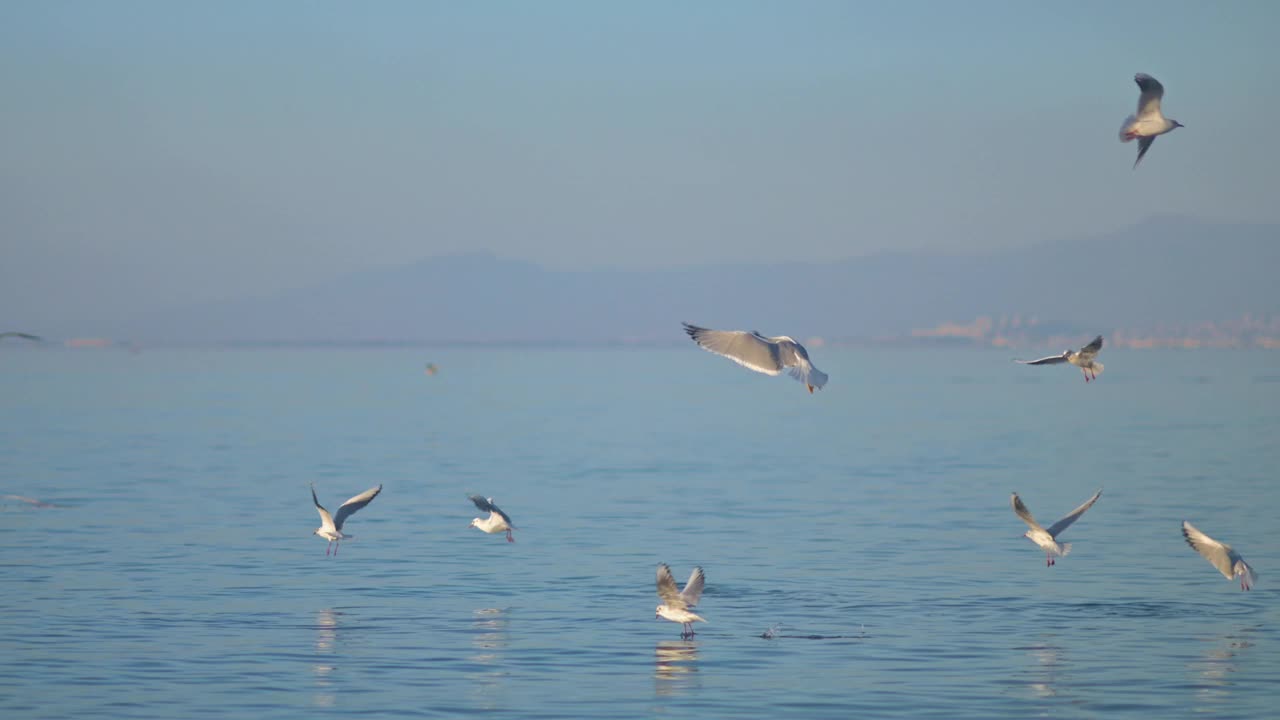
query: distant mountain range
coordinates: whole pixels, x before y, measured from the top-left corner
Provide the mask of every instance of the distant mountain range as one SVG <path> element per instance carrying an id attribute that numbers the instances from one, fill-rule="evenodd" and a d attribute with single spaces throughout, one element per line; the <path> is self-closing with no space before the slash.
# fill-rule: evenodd
<path id="1" fill-rule="evenodd" d="M 1137 332 L 1219 323 L 1244 317 L 1280 318 L 1280 225 L 1211 223 L 1179 217 L 1160 217 L 1102 236 L 1049 242 L 1024 248 L 967 254 L 889 252 L 837 262 L 698 266 L 683 269 L 560 271 L 480 253 L 438 257 L 398 268 L 349 274 L 306 289 L 271 296 L 173 309 L 137 318 L 132 337 L 150 341 L 275 343 L 338 342 L 407 342 L 575 344 L 680 342 L 680 321 L 838 342 L 892 341 L 913 338 L 972 337 L 975 318 L 987 318 L 985 337 L 1012 328 L 1034 341 L 1059 336 L 1089 336 L 1123 327 Z M 950 333 L 943 323 L 971 328 Z"/>

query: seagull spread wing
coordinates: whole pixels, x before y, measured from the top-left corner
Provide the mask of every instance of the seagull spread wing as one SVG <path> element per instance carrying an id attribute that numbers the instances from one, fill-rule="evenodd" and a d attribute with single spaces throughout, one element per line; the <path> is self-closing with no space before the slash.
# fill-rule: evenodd
<path id="1" fill-rule="evenodd" d="M 15 337 L 32 341 L 38 342 L 43 339 L 39 336 L 23 332 L 11 331 L 6 331 L 4 332 L 0 332 L 0 339 L 7 337 Z"/>
<path id="2" fill-rule="evenodd" d="M 1053 524 L 1047 530 L 1054 538 L 1072 524 L 1090 508 L 1099 498 L 1102 492 L 1101 488 L 1090 498 L 1081 505 Z"/>
<path id="3" fill-rule="evenodd" d="M 1020 360 L 1014 360 L 1020 364 L 1035 365 L 1060 364 L 1068 361 L 1065 354 L 1061 355 L 1056 355 L 1030 361 Z"/>
<path id="4" fill-rule="evenodd" d="M 1094 356 L 1103 348 L 1103 337 L 1099 335 L 1087 345 L 1081 348 L 1079 352 L 1080 355 Z"/>
<path id="5" fill-rule="evenodd" d="M 314 484 L 312 484 L 311 489 L 314 504 L 320 516 L 322 524 L 322 530 L 330 532 L 336 532 L 336 529 L 333 518 L 329 512 L 319 503 L 314 488 Z"/>
<path id="6" fill-rule="evenodd" d="M 1162 84 L 1154 78 L 1144 73 L 1137 73 L 1134 79 L 1141 91 L 1137 109 L 1137 117 L 1142 118 L 1152 115 L 1159 116 L 1161 111 L 1161 102 L 1164 92 Z"/>
<path id="7" fill-rule="evenodd" d="M 1136 168 L 1157 137 L 1153 135 L 1139 138 L 1138 154 L 1133 167 Z"/>
<path id="8" fill-rule="evenodd" d="M 334 525 L 337 530 L 341 531 L 343 524 L 348 517 L 365 506 L 380 493 L 382 489 L 382 484 L 369 489 L 360 494 L 349 499 L 340 506 L 333 520 Z"/>
<path id="9" fill-rule="evenodd" d="M 1188 544 L 1206 559 L 1228 579 L 1243 575 L 1246 585 L 1252 585 L 1256 576 L 1251 567 L 1230 545 L 1215 540 L 1196 528 L 1185 520 L 1182 524 L 1182 532 Z"/>
<path id="10" fill-rule="evenodd" d="M 1018 517 L 1035 530 L 1041 530 L 1043 529 L 1036 521 L 1017 493 L 1012 493 L 1011 498 L 1011 503 L 1014 511 Z"/>
<path id="11" fill-rule="evenodd" d="M 699 566 L 694 568 L 688 581 L 684 589 L 680 594 L 685 602 L 687 607 L 694 607 L 698 602 L 703 591 L 705 583 L 705 577 L 703 569 Z"/>
<path id="12" fill-rule="evenodd" d="M 758 334 L 744 331 L 727 331 L 713 330 L 684 323 L 685 332 L 702 348 L 730 359 L 747 368 L 770 375 L 779 375 L 784 368 L 778 344 Z"/>
<path id="13" fill-rule="evenodd" d="M 492 498 L 488 498 L 478 495 L 468 495 L 469 499 L 483 512 L 488 512 L 496 514 L 502 518 L 507 525 L 515 529 L 508 515 L 499 508 L 493 503 Z"/>
<path id="14" fill-rule="evenodd" d="M 658 595 L 668 607 L 684 607 L 684 603 L 669 567 L 663 563 L 658 565 L 656 578 Z"/>

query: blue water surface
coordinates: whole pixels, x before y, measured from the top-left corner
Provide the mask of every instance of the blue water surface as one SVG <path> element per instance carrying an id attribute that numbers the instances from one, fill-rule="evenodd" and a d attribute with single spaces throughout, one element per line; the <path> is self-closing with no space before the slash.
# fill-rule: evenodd
<path id="1" fill-rule="evenodd" d="M 453 717 L 469 714 L 516 718 L 785 717 L 1275 717 L 1280 680 L 1279 585 L 1280 354 L 1258 352 L 1104 352 L 1106 372 L 1087 386 L 1075 368 L 1015 366 L 1004 351 L 810 349 L 832 382 L 813 396 L 791 379 L 759 376 L 690 346 L 667 350 L 498 348 L 88 351 L 5 349 L 0 362 L 0 493 L 35 497 L 57 508 L 0 500 L 0 716 L 8 718 Z M 666 561 L 682 581 L 696 564 L 708 574 L 697 638 L 681 641 L 679 625 L 655 619 L 654 567 Z M 1046 525 L 1100 488 L 1103 498 L 1063 536 L 1075 549 L 1050 569 L 1008 504 L 1014 490 Z M 1184 518 L 1239 549 L 1260 573 L 1257 587 L 1245 594 L 1186 546 L 1178 528 Z M 330 507 L 375 484 L 385 491 L 345 527 L 355 538 L 327 558 L 307 485 Z M 519 527 L 514 545 L 469 528 L 471 491 L 494 497 Z"/>

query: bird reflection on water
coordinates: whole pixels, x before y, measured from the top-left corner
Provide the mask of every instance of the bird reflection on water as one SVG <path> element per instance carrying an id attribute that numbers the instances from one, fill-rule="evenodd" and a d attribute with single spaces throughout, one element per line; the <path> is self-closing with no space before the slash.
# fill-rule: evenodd
<path id="1" fill-rule="evenodd" d="M 335 704 L 336 696 L 333 690 L 330 676 L 336 669 L 333 657 L 336 653 L 336 641 L 341 613 L 331 609 L 323 609 L 318 612 L 315 626 L 316 636 L 314 647 L 316 659 L 312 666 L 312 671 L 315 677 L 316 692 L 312 702 L 316 707 L 331 707 Z"/>
<path id="2" fill-rule="evenodd" d="M 1036 645 L 1020 648 L 1028 652 L 1033 662 L 1027 672 L 1028 680 L 1027 684 L 1033 695 L 1039 698 L 1050 698 L 1058 696 L 1063 683 L 1063 677 L 1067 664 L 1064 660 L 1061 647 L 1046 641 Z"/>
<path id="3" fill-rule="evenodd" d="M 659 696 L 670 696 L 680 694 L 696 684 L 698 680 L 697 674 L 698 668 L 697 663 L 699 655 L 696 640 L 662 640 L 655 645 L 655 693 Z"/>
<path id="4" fill-rule="evenodd" d="M 476 707 L 487 710 L 499 709 L 500 688 L 509 674 L 502 666 L 505 659 L 505 650 L 509 647 L 508 619 L 508 608 L 484 608 L 473 611 L 471 643 L 476 652 L 468 657 L 468 661 L 481 667 L 470 675 Z"/>
<path id="5" fill-rule="evenodd" d="M 1210 644 L 1201 658 L 1189 663 L 1190 683 L 1196 690 L 1194 712 L 1210 715 L 1226 712 L 1231 701 L 1235 685 L 1230 676 L 1238 671 L 1240 662 L 1249 656 L 1248 650 L 1255 645 L 1249 638 L 1257 631 L 1257 627 L 1247 627 L 1224 636 L 1206 639 Z"/>

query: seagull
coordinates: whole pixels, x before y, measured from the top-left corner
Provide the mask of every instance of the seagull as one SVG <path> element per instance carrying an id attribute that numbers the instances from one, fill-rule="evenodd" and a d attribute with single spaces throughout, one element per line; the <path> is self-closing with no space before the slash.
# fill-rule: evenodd
<path id="1" fill-rule="evenodd" d="M 1128 142 L 1135 139 L 1139 139 L 1139 150 L 1134 165 L 1135 169 L 1154 141 L 1157 136 L 1167 133 L 1178 127 L 1185 127 L 1177 121 L 1164 117 L 1161 110 L 1161 102 L 1164 92 L 1162 84 L 1151 76 L 1144 73 L 1137 73 L 1134 78 L 1141 91 L 1136 114 L 1128 116 L 1123 123 L 1119 136 L 1121 142 Z"/>
<path id="2" fill-rule="evenodd" d="M 704 618 L 690 611 L 697 604 L 704 589 L 705 577 L 702 567 L 695 567 L 683 591 L 679 591 L 669 568 L 665 563 L 660 563 L 657 568 L 657 592 L 664 603 L 657 606 L 655 618 L 664 618 L 673 622 L 682 623 L 681 639 L 692 638 L 695 634 L 693 628 L 693 622 L 706 622 Z"/>
<path id="3" fill-rule="evenodd" d="M 0 332 L 0 340 L 9 337 L 13 337 L 41 343 L 43 339 L 39 336 L 23 332 L 9 331 Z"/>
<path id="4" fill-rule="evenodd" d="M 332 516 L 317 500 L 313 482 L 311 488 L 314 504 L 320 515 L 322 523 L 321 527 L 316 529 L 313 534 L 318 535 L 328 540 L 333 549 L 333 556 L 338 555 L 338 548 L 333 543 L 355 536 L 342 533 L 343 524 L 348 517 L 368 504 L 381 492 L 382 488 L 381 484 L 347 500 L 339 507 L 336 517 Z M 329 556 L 329 547 L 326 547 L 326 556 Z"/>
<path id="5" fill-rule="evenodd" d="M 812 365 L 807 352 L 803 346 L 788 336 L 766 337 L 757 332 L 713 330 L 683 323 L 685 331 L 701 348 L 728 358 L 749 369 L 773 376 L 780 375 L 785 369 L 796 379 L 806 384 L 810 393 L 826 384 L 828 376 Z"/>
<path id="6" fill-rule="evenodd" d="M 428 363 L 425 367 L 424 374 L 431 375 L 436 375 L 438 371 L 438 367 L 433 363 Z"/>
<path id="7" fill-rule="evenodd" d="M 489 512 L 490 516 L 484 519 L 474 518 L 471 522 L 470 527 L 475 527 L 486 533 L 494 534 L 506 531 L 507 542 L 514 542 L 512 535 L 514 528 L 508 515 L 495 505 L 492 498 L 486 498 L 479 495 L 468 495 L 469 499 L 483 512 Z"/>
<path id="8" fill-rule="evenodd" d="M 1053 556 L 1065 557 L 1071 551 L 1071 543 L 1057 543 L 1057 537 L 1074 522 L 1098 500 L 1102 492 L 1101 488 L 1088 500 L 1052 525 L 1047 530 L 1037 523 L 1016 492 L 1011 494 L 1011 501 L 1014 512 L 1031 528 L 1023 535 L 1046 551 L 1046 565 L 1051 566 L 1057 564 Z"/>
<path id="9" fill-rule="evenodd" d="M 1019 364 L 1038 365 L 1058 364 L 1067 362 L 1080 368 L 1085 377 L 1086 382 L 1096 378 L 1097 373 L 1102 372 L 1104 368 L 1103 364 L 1095 359 L 1103 345 L 1103 339 L 1100 334 L 1091 342 L 1077 351 L 1066 350 L 1061 354 L 1030 361 L 1016 360 Z"/>
<path id="10" fill-rule="evenodd" d="M 1239 577 L 1241 581 L 1241 591 L 1250 590 L 1255 581 L 1256 576 L 1252 568 L 1230 545 L 1218 541 L 1205 534 L 1186 521 L 1182 522 L 1182 532 L 1188 544 L 1215 567 L 1229 580 Z"/>

